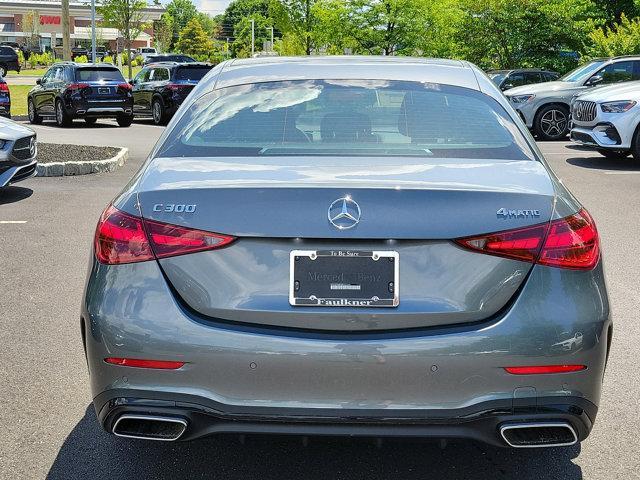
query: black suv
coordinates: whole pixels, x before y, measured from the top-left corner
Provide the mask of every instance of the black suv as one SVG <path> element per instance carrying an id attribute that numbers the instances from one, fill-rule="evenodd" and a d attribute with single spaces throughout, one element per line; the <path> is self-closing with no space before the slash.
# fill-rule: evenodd
<path id="1" fill-rule="evenodd" d="M 32 124 L 39 124 L 44 117 L 54 118 L 58 126 L 69 126 L 74 118 L 84 118 L 88 124 L 94 124 L 98 118 L 115 118 L 120 126 L 127 127 L 131 125 L 133 118 L 133 106 L 132 87 L 125 80 L 118 68 L 110 64 L 96 63 L 81 64 L 70 62 L 61 62 L 53 65 L 29 92 L 27 100 L 29 119 Z"/>
<path id="2" fill-rule="evenodd" d="M 513 70 L 492 70 L 487 72 L 488 75 L 495 84 L 503 91 L 519 86 L 558 80 L 559 74 L 555 72 L 537 69 L 515 69 Z"/>
<path id="3" fill-rule="evenodd" d="M 210 71 L 213 65 L 206 63 L 185 63 L 164 62 L 148 65 L 141 70 L 131 82 L 133 88 L 134 110 L 135 116 L 147 117 L 151 116 L 155 124 L 160 125 L 165 124 L 175 113 L 184 100 L 197 83 Z"/>
<path id="4" fill-rule="evenodd" d="M 143 65 L 145 66 L 152 63 L 167 62 L 190 63 L 196 62 L 197 61 L 188 55 L 180 54 L 166 53 L 168 54 L 151 54 L 146 56 L 143 61 Z"/>
<path id="5" fill-rule="evenodd" d="M 86 48 L 81 46 L 78 46 L 71 49 L 71 59 L 74 60 L 79 57 L 81 56 L 85 56 L 89 58 L 90 53 L 89 49 Z"/>
<path id="6" fill-rule="evenodd" d="M 2 45 L 4 46 L 0 46 L 0 77 L 4 77 L 9 70 L 13 70 L 19 73 L 21 68 L 16 50 L 10 46 Z"/>

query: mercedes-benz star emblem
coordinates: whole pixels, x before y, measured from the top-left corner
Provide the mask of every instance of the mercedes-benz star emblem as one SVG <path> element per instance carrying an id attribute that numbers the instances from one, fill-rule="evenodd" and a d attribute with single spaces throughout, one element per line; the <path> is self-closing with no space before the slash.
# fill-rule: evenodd
<path id="1" fill-rule="evenodd" d="M 357 225 L 360 221 L 361 211 L 358 204 L 348 196 L 335 200 L 330 206 L 328 210 L 328 220 L 332 225 L 341 230 L 349 229 Z"/>

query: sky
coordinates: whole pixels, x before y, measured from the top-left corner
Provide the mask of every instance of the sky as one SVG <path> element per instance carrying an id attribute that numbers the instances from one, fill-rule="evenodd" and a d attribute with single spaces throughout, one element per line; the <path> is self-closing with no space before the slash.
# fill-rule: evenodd
<path id="1" fill-rule="evenodd" d="M 214 16 L 223 13 L 225 9 L 231 0 L 194 0 L 194 2 L 200 11 Z"/>

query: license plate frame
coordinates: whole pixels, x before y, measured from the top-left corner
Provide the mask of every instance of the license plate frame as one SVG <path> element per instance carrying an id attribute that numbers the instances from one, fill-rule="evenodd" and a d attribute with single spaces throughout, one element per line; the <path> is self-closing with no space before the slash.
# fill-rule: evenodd
<path id="1" fill-rule="evenodd" d="M 292 250 L 290 254 L 289 301 L 291 306 L 325 307 L 394 308 L 399 305 L 399 254 L 395 251 L 375 251 L 339 249 L 331 250 Z M 310 271 L 306 268 L 317 261 L 320 273 Z M 368 263 L 381 261 L 389 264 Z M 335 273 L 322 273 L 326 270 L 331 270 Z M 336 291 L 335 295 L 328 294 Z M 373 291 L 376 295 L 370 295 Z"/>
<path id="2" fill-rule="evenodd" d="M 105 95 L 107 95 L 111 93 L 111 88 L 109 87 L 98 87 L 98 94 Z"/>

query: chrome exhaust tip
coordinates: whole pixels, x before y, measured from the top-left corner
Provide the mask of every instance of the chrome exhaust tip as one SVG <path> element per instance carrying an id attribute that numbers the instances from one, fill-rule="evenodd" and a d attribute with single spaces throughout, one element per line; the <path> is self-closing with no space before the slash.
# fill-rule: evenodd
<path id="1" fill-rule="evenodd" d="M 86 110 L 78 110 L 77 109 L 76 114 L 81 115 L 85 114 L 86 112 Z"/>
<path id="2" fill-rule="evenodd" d="M 181 437 L 185 431 L 187 426 L 187 421 L 183 418 L 127 414 L 123 414 L 118 418 L 114 424 L 112 432 L 117 436 L 128 438 L 142 439 L 162 441 L 174 441 Z"/>
<path id="3" fill-rule="evenodd" d="M 502 437 L 509 446 L 516 448 L 531 448 L 572 446 L 578 442 L 578 437 L 573 427 L 568 422 L 546 422 L 544 423 L 517 423 L 503 424 L 500 428 L 500 433 Z"/>

